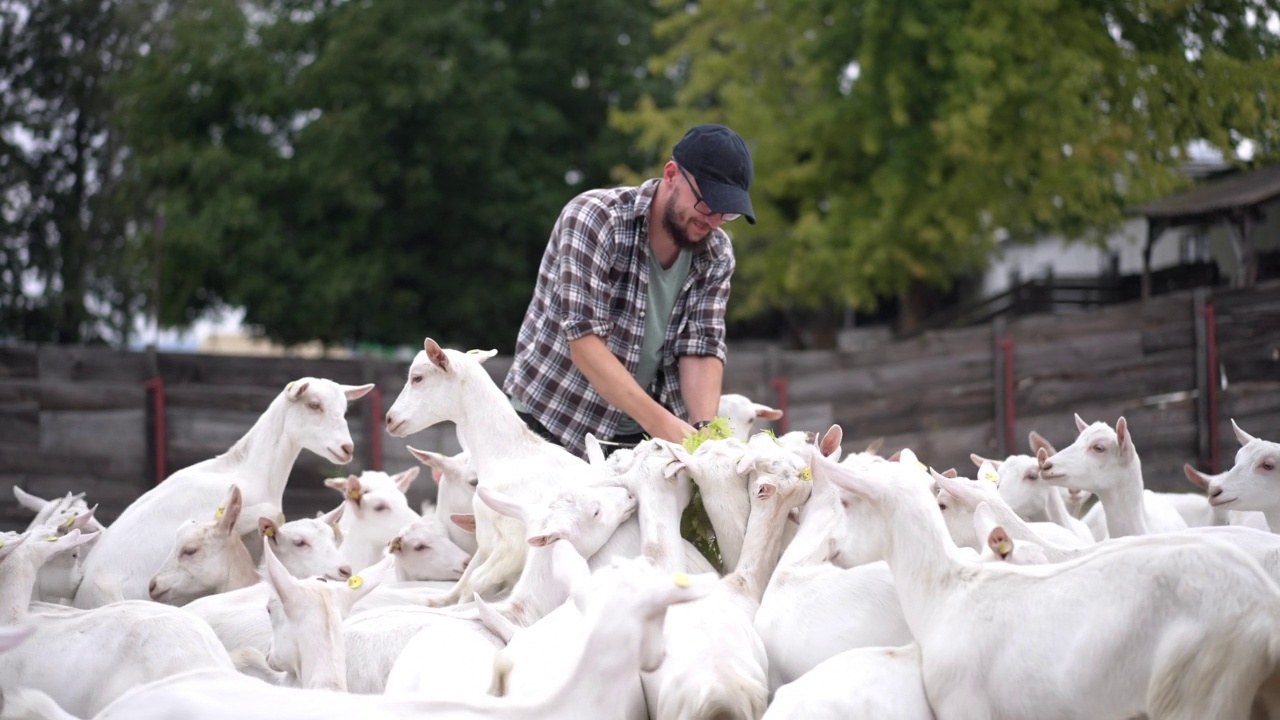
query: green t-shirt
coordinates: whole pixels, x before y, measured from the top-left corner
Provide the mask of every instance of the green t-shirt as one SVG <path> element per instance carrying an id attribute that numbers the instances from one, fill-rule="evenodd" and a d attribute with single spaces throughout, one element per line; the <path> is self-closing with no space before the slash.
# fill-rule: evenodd
<path id="1" fill-rule="evenodd" d="M 648 299 L 645 321 L 644 337 L 639 360 L 634 376 L 638 384 L 647 390 L 656 378 L 662 363 L 666 330 L 677 298 L 690 272 L 692 263 L 692 253 L 687 250 L 681 250 L 671 268 L 663 269 L 651 250 L 648 260 L 649 279 L 648 284 Z M 621 435 L 640 433 L 644 429 L 630 416 L 623 416 L 616 434 Z"/>

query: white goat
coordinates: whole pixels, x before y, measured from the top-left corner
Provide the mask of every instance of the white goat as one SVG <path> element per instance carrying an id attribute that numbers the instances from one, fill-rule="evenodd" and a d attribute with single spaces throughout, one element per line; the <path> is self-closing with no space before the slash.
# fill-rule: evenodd
<path id="1" fill-rule="evenodd" d="M 1231 509 L 1260 511 L 1264 515 L 1271 532 L 1280 532 L 1280 444 L 1256 438 L 1243 430 L 1232 420 L 1233 430 L 1242 447 L 1238 450 L 1232 468 L 1213 479 L 1208 490 L 1209 502 L 1217 509 L 1231 504 Z"/>
<path id="2" fill-rule="evenodd" d="M 805 461 L 767 435 L 760 434 L 752 439 L 737 468 L 749 477 L 750 512 L 742 554 L 735 572 L 723 578 L 718 590 L 701 601 L 677 609 L 668 615 L 666 634 L 668 659 L 659 671 L 642 677 L 649 708 L 656 717 L 678 719 L 707 717 L 758 718 L 764 714 L 768 696 L 767 653 L 754 625 L 754 618 L 767 583 L 781 554 L 784 529 L 790 511 L 806 502 L 811 490 Z M 708 664 L 709 656 L 720 660 Z"/>
<path id="3" fill-rule="evenodd" d="M 266 584 L 270 592 L 267 609 L 272 629 L 272 643 L 266 662 L 275 669 L 286 671 L 304 688 L 321 688 L 345 691 L 347 675 L 342 630 L 343 622 L 354 604 L 394 574 L 394 559 L 388 557 L 342 582 L 330 582 L 320 579 L 295 579 L 275 556 L 269 540 L 264 538 L 264 559 Z"/>
<path id="4" fill-rule="evenodd" d="M 399 720 L 406 717 L 428 717 L 444 720 L 516 719 L 525 720 L 574 720 L 609 716 L 614 709 L 614 694 L 618 683 L 634 676 L 641 669 L 651 669 L 663 662 L 662 624 L 668 607 L 704 596 L 715 583 L 708 577 L 661 575 L 638 560 L 595 573 L 572 596 L 590 619 L 591 630 L 582 648 L 571 681 L 535 701 L 485 696 L 464 701 L 436 701 L 410 697 L 353 695 L 339 692 L 276 687 L 235 673 L 197 672 L 141 688 L 116 702 L 94 720 L 169 720 L 177 716 L 189 720 L 224 720 L 229 716 L 244 720 L 347 720 L 355 715 L 365 720 Z"/>
<path id="5" fill-rule="evenodd" d="M 415 466 L 394 475 L 379 471 L 365 471 L 358 476 L 325 479 L 325 485 L 342 493 L 346 509 L 339 523 L 344 538 L 340 549 L 352 567 L 366 567 L 379 561 L 391 540 L 406 527 L 420 518 L 420 514 L 409 506 L 405 494 L 421 470 Z"/>
<path id="6" fill-rule="evenodd" d="M 756 419 L 775 421 L 783 417 L 783 411 L 755 402 L 740 394 L 723 394 L 719 401 L 717 415 L 726 419 L 733 433 L 733 437 L 744 442 L 751 437 Z"/>
<path id="7" fill-rule="evenodd" d="M 1223 526 L 1228 525 L 1248 527 L 1268 532 L 1271 532 L 1264 513 L 1256 511 L 1245 511 L 1229 509 L 1221 505 L 1215 506 L 1210 503 L 1207 495 L 1213 482 L 1226 473 L 1211 475 L 1202 473 L 1189 464 L 1183 464 L 1184 475 L 1191 482 L 1207 494 L 1198 496 L 1203 504 L 1203 510 L 1198 505 L 1197 512 L 1204 513 L 1207 509 L 1207 518 L 1203 514 L 1198 517 L 1198 522 L 1194 523 L 1187 517 L 1187 521 L 1190 527 Z M 1179 507 L 1179 513 L 1184 511 Z"/>
<path id="8" fill-rule="evenodd" d="M 233 484 L 241 488 L 245 510 L 235 532 L 242 535 L 255 532 L 258 516 L 275 517 L 281 512 L 285 485 L 296 458 L 304 448 L 340 465 L 352 461 L 354 449 L 345 416 L 348 402 L 366 395 L 374 385 L 346 386 L 325 379 L 303 378 L 287 385 L 248 432 L 225 453 L 179 471 L 135 500 L 103 534 L 94 550 L 84 561 L 84 578 L 75 597 L 76 607 L 97 607 L 119 594 L 128 599 L 147 599 L 149 580 L 163 563 L 175 531 L 187 520 L 206 517 L 209 508 L 218 506 Z"/>
<path id="9" fill-rule="evenodd" d="M 1152 493 L 1145 493 L 1140 460 L 1124 417 L 1119 418 L 1114 430 L 1104 422 L 1086 423 L 1076 414 L 1075 419 L 1080 434 L 1071 446 L 1051 455 L 1042 447 L 1037 454 L 1042 480 L 1053 485 L 1082 488 L 1093 492 L 1107 512 L 1106 525 L 1110 537 L 1169 532 L 1187 528 L 1187 524 L 1173 508 Z"/>
<path id="10" fill-rule="evenodd" d="M 472 514 L 473 497 L 479 480 L 467 450 L 452 457 L 407 446 L 410 453 L 420 461 L 432 467 L 432 477 L 437 485 L 437 497 L 432 509 L 447 531 L 451 540 L 470 555 L 474 555 L 477 548 L 474 532 L 474 516 L 470 521 L 472 529 L 468 530 L 457 525 L 454 516 Z"/>
<path id="11" fill-rule="evenodd" d="M 918 645 L 912 643 L 899 647 L 862 647 L 845 651 L 827 659 L 802 676 L 779 689 L 764 716 L 764 720 L 846 720 L 850 718 L 908 720 L 933 720 L 934 715 L 926 696 L 922 679 L 920 650 Z"/>
<path id="12" fill-rule="evenodd" d="M 66 711 L 87 718 L 132 687 L 191 669 L 216 668 L 232 670 L 232 662 L 205 622 L 179 609 L 151 602 L 125 601 L 85 612 L 63 607 L 47 613 L 27 612 L 27 604 L 39 565 L 55 554 L 92 539 L 75 529 L 62 537 L 50 528 L 37 528 L 0 562 L 0 622 L 21 622 L 35 627 L 34 640 L 0 655 L 0 687 L 6 692 L 23 687 L 43 692 Z"/>
<path id="13" fill-rule="evenodd" d="M 428 337 L 409 368 L 407 382 L 385 417 L 387 430 L 394 437 L 404 437 L 443 421 L 454 421 L 460 444 L 470 452 L 480 485 L 524 500 L 553 488 L 602 480 L 603 472 L 566 450 L 539 437 L 521 421 L 507 399 L 480 364 L 495 352 L 464 353 L 443 349 Z M 475 502 L 477 552 L 455 588 L 431 604 L 447 605 L 471 598 L 474 592 L 485 598 L 513 585 L 523 565 L 527 547 L 518 522 L 500 516 L 481 502 Z"/>
<path id="14" fill-rule="evenodd" d="M 888 567 L 883 561 L 873 562 L 872 553 L 848 553 L 849 567 L 831 564 L 834 529 L 845 521 L 839 493 L 829 484 L 815 477 L 809 499 L 799 510 L 799 528 L 792 542 L 786 547 L 765 591 L 754 624 L 767 649 L 770 692 L 801 677 L 826 660 L 853 648 L 903 644 L 911 641 Z M 826 456 L 837 456 L 841 434 L 837 424 L 824 436 L 820 450 Z M 845 463 L 869 460 L 870 455 L 846 457 Z"/>
<path id="15" fill-rule="evenodd" d="M 434 513 L 427 513 L 415 519 L 390 540 L 387 551 L 397 558 L 396 575 L 398 581 L 433 581 L 456 580 L 460 578 L 470 560 L 470 554 L 455 544 L 445 527 Z"/>
<path id="16" fill-rule="evenodd" d="M 1069 530 L 1085 542 L 1093 542 L 1095 538 L 1087 526 L 1071 514 L 1064 499 L 1064 492 L 1069 493 L 1071 489 L 1049 485 L 1041 481 L 1037 457 L 1026 455 L 1010 455 L 1003 461 L 988 459 L 971 453 L 970 458 L 979 468 L 985 462 L 990 464 L 995 471 L 996 483 L 999 493 L 1016 513 L 1029 522 L 1052 522 Z M 1043 448 L 1050 456 L 1056 452 L 1052 445 L 1035 431 L 1029 433 L 1029 442 L 1033 455 Z"/>
<path id="17" fill-rule="evenodd" d="M 540 502 L 523 502 L 482 485 L 477 491 L 477 501 L 514 520 L 526 529 L 526 542 L 532 548 L 529 560 L 508 598 L 495 604 L 495 610 L 517 625 L 530 625 L 564 601 L 568 588 L 555 582 L 551 568 L 555 553 L 592 554 L 600 548 L 623 520 L 635 512 L 636 500 L 626 488 L 605 486 L 567 487 Z M 445 612 L 422 607 L 404 608 L 390 607 L 353 616 L 343 630 L 349 657 L 349 689 L 353 692 L 382 692 L 395 663 L 410 640 L 427 628 L 439 625 L 460 625 L 483 632 L 478 613 L 474 608 L 450 608 Z M 415 686 L 422 682 L 404 677 L 405 684 Z"/>
<path id="18" fill-rule="evenodd" d="M 149 588 L 150 599 L 174 605 L 185 605 L 197 599 L 253 586 L 259 583 L 260 573 L 241 537 L 235 530 L 242 512 L 242 498 L 238 486 L 233 486 L 226 500 L 205 522 L 193 520 L 179 528 L 170 554 L 152 579 Z M 258 518 L 260 534 L 279 554 L 279 559 L 294 577 L 324 576 L 336 580 L 344 580 L 351 575 L 351 568 L 340 555 L 336 543 L 338 531 L 332 523 L 341 512 L 341 507 L 323 519 L 306 519 L 278 525 L 271 518 Z"/>
<path id="19" fill-rule="evenodd" d="M 1209 540 L 1169 536 L 1139 538 L 1096 549 L 1081 559 L 1053 565 L 1027 566 L 970 563 L 959 558 L 911 451 L 902 451 L 903 463 L 883 463 L 860 468 L 839 466 L 815 454 L 813 470 L 862 500 L 862 520 L 873 535 L 882 539 L 883 552 L 893 573 L 906 618 L 921 648 L 923 682 L 931 706 L 940 717 L 1052 717 L 1067 718 L 1131 717 L 1142 713 L 1161 718 L 1246 718 L 1254 696 L 1280 659 L 1280 590 L 1252 560 L 1231 546 Z M 1042 672 L 1048 666 L 1061 669 L 1050 677 Z"/>

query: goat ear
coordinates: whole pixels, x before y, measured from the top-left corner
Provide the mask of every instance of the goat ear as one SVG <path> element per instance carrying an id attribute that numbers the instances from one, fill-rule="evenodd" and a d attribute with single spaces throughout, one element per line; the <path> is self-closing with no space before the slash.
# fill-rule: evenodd
<path id="1" fill-rule="evenodd" d="M 1055 454 L 1056 450 L 1046 439 L 1037 432 L 1033 430 L 1029 432 L 1028 440 L 1030 448 L 1033 454 L 1037 452 L 1040 448 L 1045 448 L 1049 454 Z"/>
<path id="2" fill-rule="evenodd" d="M 1243 446 L 1256 439 L 1256 438 L 1245 431 L 1232 419 L 1231 421 L 1234 433 L 1238 441 Z"/>
<path id="3" fill-rule="evenodd" d="M 537 535 L 528 537 L 528 544 L 535 547 L 544 547 L 556 541 L 565 539 L 566 533 L 562 530 L 554 530 Z"/>
<path id="4" fill-rule="evenodd" d="M 885 437 L 880 436 L 870 442 L 865 451 L 868 455 L 873 455 L 877 454 L 883 446 L 885 441 Z"/>
<path id="5" fill-rule="evenodd" d="M 771 480 L 763 479 L 769 476 L 761 475 L 754 485 L 752 492 L 756 499 L 761 500 L 766 500 L 773 497 L 777 491 L 777 484 Z"/>
<path id="6" fill-rule="evenodd" d="M 454 513 L 449 516 L 450 520 L 457 526 L 465 531 L 472 533 L 476 533 L 476 516 L 473 514 L 468 514 Z"/>
<path id="7" fill-rule="evenodd" d="M 338 505 L 335 509 L 324 514 L 319 518 L 336 529 L 345 511 L 346 504 L 343 502 Z"/>
<path id="8" fill-rule="evenodd" d="M 229 535 L 235 531 L 235 527 L 242 510 L 242 494 L 238 485 L 233 485 L 225 504 L 215 511 L 216 527 L 219 532 Z"/>
<path id="9" fill-rule="evenodd" d="M 398 489 L 403 493 L 407 493 L 413 481 L 420 474 L 420 467 L 414 466 L 394 476 L 393 479 Z"/>
<path id="10" fill-rule="evenodd" d="M 345 493 L 346 487 L 346 477 L 341 477 L 339 478 L 327 478 L 323 481 L 325 486 L 338 491 Z"/>
<path id="11" fill-rule="evenodd" d="M 38 513 L 44 509 L 50 502 L 39 497 L 26 492 L 16 485 L 13 488 L 13 493 L 19 504 L 28 509 Z"/>
<path id="12" fill-rule="evenodd" d="M 842 465 L 818 454 L 814 454 L 811 460 L 811 467 L 814 481 L 825 482 L 864 498 L 876 499 L 883 495 L 884 489 L 877 478 L 872 477 L 866 468 Z"/>
<path id="13" fill-rule="evenodd" d="M 61 524 L 57 531 L 58 535 L 64 535 L 73 530 L 84 530 L 92 524 L 94 520 L 94 515 L 98 507 L 96 504 L 85 512 L 72 517 L 68 521 Z"/>
<path id="14" fill-rule="evenodd" d="M 1120 452 L 1124 455 L 1133 449 L 1132 437 L 1127 428 L 1127 422 L 1122 415 L 1117 421 L 1115 429 Z"/>
<path id="15" fill-rule="evenodd" d="M 1014 552 L 1015 547 L 1015 543 L 1002 526 L 996 525 L 985 536 L 987 544 L 1000 559 L 1005 560 Z M 982 534 L 978 537 L 984 537 Z"/>
<path id="16" fill-rule="evenodd" d="M 516 500 L 502 493 L 481 485 L 476 488 L 476 496 L 486 505 L 500 514 L 520 520 L 527 524 L 528 517 L 524 507 Z"/>
<path id="17" fill-rule="evenodd" d="M 973 524 L 975 535 L 979 538 L 986 538 L 1000 526 L 990 505 L 984 501 L 979 503 L 974 510 L 973 517 Z"/>
<path id="18" fill-rule="evenodd" d="M 958 478 L 958 471 L 954 468 L 948 468 L 941 473 L 943 476 L 951 478 Z"/>
<path id="19" fill-rule="evenodd" d="M 1184 474 L 1188 480 L 1202 490 L 1208 491 L 1210 482 L 1210 478 L 1196 469 L 1191 464 L 1184 464 L 1183 468 Z"/>
<path id="20" fill-rule="evenodd" d="M 1089 425 L 1077 414 L 1073 414 L 1075 423 L 1079 432 L 1083 432 Z"/>
<path id="21" fill-rule="evenodd" d="M 784 414 L 782 410 L 775 409 L 771 407 L 760 404 L 754 404 L 755 418 L 771 420 L 771 421 L 780 419 Z"/>
<path id="22" fill-rule="evenodd" d="M 371 383 L 357 386 L 343 385 L 340 386 L 348 401 L 353 401 L 363 397 L 374 389 L 375 385 Z"/>
<path id="23" fill-rule="evenodd" d="M 431 338 L 424 339 L 424 349 L 429 360 L 440 369 L 446 372 L 450 371 L 449 361 L 447 356 L 441 347 Z"/>
<path id="24" fill-rule="evenodd" d="M 358 601 L 370 593 L 389 578 L 394 577 L 396 564 L 396 556 L 392 554 L 387 554 L 376 563 L 351 576 L 346 582 L 346 588 L 342 588 L 339 596 L 347 605 L 348 609 Z"/>
<path id="25" fill-rule="evenodd" d="M 989 481 L 998 486 L 999 482 L 999 477 L 997 469 L 995 465 L 989 461 L 983 461 L 978 470 L 977 479 Z"/>
<path id="26" fill-rule="evenodd" d="M 278 543 L 278 527 L 273 519 L 266 517 L 259 517 L 258 522 L 258 527 L 260 535 L 264 538 L 269 540 L 273 543 Z"/>
<path id="27" fill-rule="evenodd" d="M 833 424 L 822 437 L 818 446 L 819 450 L 824 456 L 831 457 L 841 449 L 841 445 L 843 438 L 843 432 L 842 427 L 838 424 Z"/>
<path id="28" fill-rule="evenodd" d="M 475 358 L 477 362 L 482 364 L 489 359 L 495 356 L 499 352 L 495 349 L 486 350 L 472 349 L 467 352 L 468 355 Z"/>
<path id="29" fill-rule="evenodd" d="M 604 466 L 606 459 L 603 450 L 597 438 L 592 433 L 588 432 L 584 438 L 587 454 L 587 458 L 590 465 L 595 466 Z"/>
<path id="30" fill-rule="evenodd" d="M 309 387 L 310 378 L 290 382 L 286 387 L 285 392 L 288 400 L 295 402 L 304 396 Z"/>
<path id="31" fill-rule="evenodd" d="M 263 561 L 266 569 L 265 580 L 285 606 L 285 611 L 287 615 L 291 604 L 296 601 L 298 591 L 297 582 L 289 573 L 275 555 L 270 538 L 263 537 Z"/>
<path id="32" fill-rule="evenodd" d="M 887 459 L 891 462 L 899 462 L 901 459 L 902 450 L 894 453 Z"/>
<path id="33" fill-rule="evenodd" d="M 359 508 L 363 495 L 363 489 L 359 477 L 353 474 L 347 477 L 345 483 L 345 498 L 353 503 Z"/>
<path id="34" fill-rule="evenodd" d="M 438 483 L 443 475 L 443 470 L 447 461 L 445 457 L 441 454 L 418 449 L 411 446 L 405 446 L 408 450 L 416 459 L 432 468 L 432 479 Z"/>

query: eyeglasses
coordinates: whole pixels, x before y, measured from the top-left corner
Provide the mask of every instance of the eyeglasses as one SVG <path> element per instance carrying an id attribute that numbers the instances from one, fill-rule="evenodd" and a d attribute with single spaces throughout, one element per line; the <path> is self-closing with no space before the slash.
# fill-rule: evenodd
<path id="1" fill-rule="evenodd" d="M 706 216 L 720 215 L 723 223 L 728 223 L 737 219 L 742 216 L 737 213 L 715 213 L 705 201 L 695 188 L 689 176 L 683 168 L 677 165 L 688 186 L 696 201 L 695 208 L 698 212 Z"/>

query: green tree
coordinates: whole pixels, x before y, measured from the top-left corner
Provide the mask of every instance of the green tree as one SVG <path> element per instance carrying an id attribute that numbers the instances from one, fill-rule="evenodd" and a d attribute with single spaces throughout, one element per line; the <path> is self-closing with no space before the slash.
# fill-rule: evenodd
<path id="1" fill-rule="evenodd" d="M 1272 29 L 1280 2 L 1238 0 L 1134 2 L 1130 0 L 1030 0 L 1012 3 L 989 0 L 716 0 L 694 4 L 662 0 L 663 7 L 684 9 L 659 22 L 657 33 L 671 48 L 653 59 L 650 70 L 675 75 L 681 85 L 673 104 L 647 99 L 615 117 L 617 127 L 640 134 L 642 148 L 667 147 L 695 122 L 718 121 L 731 125 L 753 144 L 757 173 L 753 196 L 761 222 L 756 228 L 734 227 L 742 282 L 735 290 L 734 312 L 748 315 L 772 308 L 873 308 L 884 297 L 905 297 L 920 284 L 944 288 L 955 278 L 980 269 L 999 234 L 1021 241 L 1045 232 L 1092 239 L 1121 221 L 1125 207 L 1177 188 L 1186 182 L 1178 170 L 1189 142 L 1203 140 L 1228 152 L 1246 137 L 1255 143 L 1255 161 L 1280 155 L 1280 39 Z"/>
<path id="2" fill-rule="evenodd" d="M 121 169 L 126 150 L 112 121 L 115 106 L 110 83 L 133 61 L 144 24 L 148 4 L 126 0 L 8 0 L 0 4 L 0 142 L 0 325 L 3 335 L 24 340 L 69 343 L 99 339 L 126 342 L 145 299 L 146 258 L 139 252 L 139 237 L 132 220 L 130 186 Z"/>
<path id="3" fill-rule="evenodd" d="M 648 160 L 632 153 L 630 139 L 608 125 L 608 108 L 635 102 L 642 92 L 662 94 L 666 80 L 639 72 L 654 49 L 649 35 L 655 9 L 638 0 L 566 0 L 507 4 L 485 0 L 376 0 L 364 3 L 269 2 L 245 12 L 246 3 L 211 0 L 173 16 L 168 31 L 172 40 L 151 52 L 129 77 L 126 127 L 139 173 L 164 220 L 163 323 L 181 327 L 215 306 L 245 306 L 247 322 L 277 341 L 419 343 L 425 333 L 456 343 L 510 349 L 533 286 L 538 262 L 558 210 L 576 192 L 607 181 L 613 164 Z"/>

